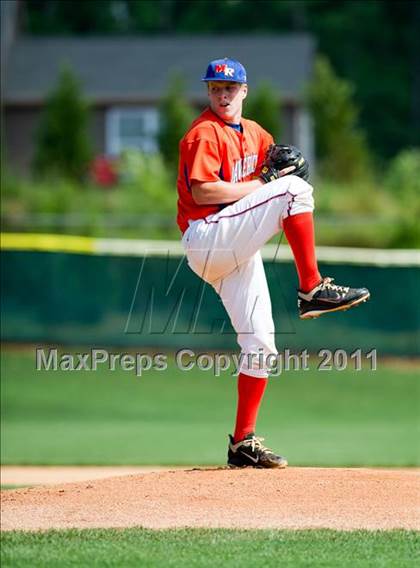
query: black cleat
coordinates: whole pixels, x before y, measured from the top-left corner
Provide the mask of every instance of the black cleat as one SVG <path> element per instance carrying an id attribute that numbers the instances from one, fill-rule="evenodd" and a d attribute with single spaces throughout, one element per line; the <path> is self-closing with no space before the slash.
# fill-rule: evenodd
<path id="1" fill-rule="evenodd" d="M 227 463 L 230 468 L 242 468 L 246 467 L 263 468 L 286 468 L 288 464 L 287 460 L 283 457 L 276 455 L 269 449 L 261 445 L 264 438 L 256 437 L 252 432 L 241 441 L 235 444 L 233 437 L 229 434 L 229 440 L 228 459 Z"/>
<path id="2" fill-rule="evenodd" d="M 308 293 L 298 290 L 298 301 L 299 317 L 302 319 L 316 318 L 323 314 L 332 312 L 346 310 L 368 300 L 370 296 L 369 290 L 365 288 L 359 288 L 355 289 L 344 286 L 335 285 L 332 278 L 327 277 L 322 280 L 321 283 Z"/>

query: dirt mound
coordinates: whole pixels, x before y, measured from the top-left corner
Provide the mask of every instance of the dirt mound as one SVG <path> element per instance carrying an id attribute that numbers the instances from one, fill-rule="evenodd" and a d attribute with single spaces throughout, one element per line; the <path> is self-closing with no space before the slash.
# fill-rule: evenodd
<path id="1" fill-rule="evenodd" d="M 83 481 L 99 479 L 132 474 L 147 473 L 161 471 L 166 471 L 176 469 L 185 469 L 185 467 L 149 466 L 33 466 L 27 465 L 23 466 L 3 465 L 0 467 L 2 485 L 32 486 L 39 485 L 45 485 Z"/>
<path id="2" fill-rule="evenodd" d="M 2 492 L 2 530 L 33 530 L 55 528 L 131 527 L 139 526 L 157 529 L 179 527 L 273 528 L 279 529 L 326 528 L 343 529 L 390 529 L 395 528 L 420 529 L 419 496 L 419 470 L 290 468 L 285 470 L 229 470 L 222 468 L 179 470 L 122 476 L 92 481 Z"/>

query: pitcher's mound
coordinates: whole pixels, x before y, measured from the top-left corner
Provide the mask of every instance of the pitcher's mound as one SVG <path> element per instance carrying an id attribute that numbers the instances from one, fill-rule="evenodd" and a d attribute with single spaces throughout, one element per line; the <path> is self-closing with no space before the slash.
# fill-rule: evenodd
<path id="1" fill-rule="evenodd" d="M 2 492 L 2 530 L 32 530 L 56 528 L 132 527 L 137 526 L 150 528 L 201 527 L 299 529 L 308 528 L 361 529 L 420 529 L 420 517 L 418 509 L 419 470 L 291 468 L 284 470 L 262 470 L 254 469 L 236 470 L 203 468 L 130 475 L 92 481 Z"/>

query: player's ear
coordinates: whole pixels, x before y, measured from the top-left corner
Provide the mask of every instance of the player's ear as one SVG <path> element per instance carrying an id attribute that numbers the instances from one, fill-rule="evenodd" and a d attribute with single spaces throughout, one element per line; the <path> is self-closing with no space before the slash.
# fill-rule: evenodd
<path id="1" fill-rule="evenodd" d="M 247 84 L 243 84 L 242 89 L 243 94 L 243 98 L 244 100 L 247 96 L 248 91 L 248 87 Z"/>

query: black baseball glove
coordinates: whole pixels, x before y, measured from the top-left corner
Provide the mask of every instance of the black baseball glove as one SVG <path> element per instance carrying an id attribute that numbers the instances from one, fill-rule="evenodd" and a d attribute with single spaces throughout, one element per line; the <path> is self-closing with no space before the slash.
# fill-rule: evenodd
<path id="1" fill-rule="evenodd" d="M 267 150 L 261 173 L 259 177 L 265 184 L 286 175 L 295 175 L 300 177 L 306 181 L 309 179 L 309 166 L 299 149 L 294 146 L 274 144 L 271 144 Z M 282 173 L 286 168 L 289 170 Z"/>

